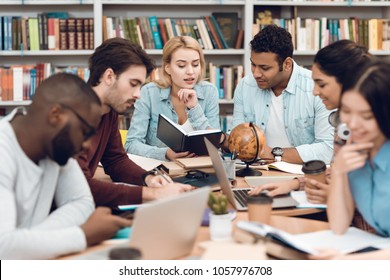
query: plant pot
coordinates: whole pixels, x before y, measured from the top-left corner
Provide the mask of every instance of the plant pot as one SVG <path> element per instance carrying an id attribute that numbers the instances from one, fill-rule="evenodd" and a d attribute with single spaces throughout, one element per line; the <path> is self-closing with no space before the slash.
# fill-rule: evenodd
<path id="1" fill-rule="evenodd" d="M 232 224 L 231 222 L 232 218 L 232 214 L 230 213 L 225 214 L 221 215 L 216 215 L 210 212 L 209 217 L 209 223 L 210 239 L 214 241 L 223 241 L 230 240 L 232 236 Z"/>

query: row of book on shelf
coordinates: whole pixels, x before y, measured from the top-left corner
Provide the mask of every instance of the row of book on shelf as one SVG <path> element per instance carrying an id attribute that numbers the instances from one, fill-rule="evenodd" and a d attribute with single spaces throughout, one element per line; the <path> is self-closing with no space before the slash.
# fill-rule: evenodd
<path id="1" fill-rule="evenodd" d="M 60 67 L 54 67 L 49 63 L 39 63 L 35 65 L 19 65 L 3 67 L 0 67 L 0 101 L 18 101 L 31 100 L 37 86 L 45 79 L 54 73 L 65 72 L 74 74 L 87 81 L 89 77 L 89 70 L 88 68 L 72 66 Z"/>
<path id="2" fill-rule="evenodd" d="M 210 82 L 216 86 L 218 90 L 220 99 L 231 100 L 233 99 L 234 91 L 238 83 L 244 75 L 244 70 L 243 65 L 223 65 L 217 66 L 210 62 L 208 69 Z"/>
<path id="3" fill-rule="evenodd" d="M 46 50 L 85 50 L 94 48 L 94 30 L 93 26 L 94 22 L 93 18 L 71 18 L 67 12 L 50 12 L 48 13 L 40 13 L 35 17 L 5 16 L 0 16 L 0 50 L 29 50 L 33 51 Z"/>
<path id="4" fill-rule="evenodd" d="M 238 13 L 214 13 L 211 15 L 207 15 L 200 18 L 159 18 L 155 16 L 143 16 L 132 18 L 116 17 L 111 17 L 103 16 L 103 40 L 115 37 L 120 37 L 128 39 L 140 45 L 145 49 L 162 49 L 166 42 L 173 37 L 178 36 L 191 36 L 197 40 L 203 49 L 210 50 L 215 49 L 242 48 L 243 38 L 243 30 L 239 28 Z"/>
<path id="5" fill-rule="evenodd" d="M 291 33 L 295 50 L 302 51 L 316 51 L 324 47 L 333 42 L 344 39 L 348 39 L 354 41 L 360 45 L 365 46 L 370 50 L 390 50 L 390 19 L 360 19 L 356 18 L 332 19 L 324 17 L 318 19 L 302 18 L 298 17 L 293 19 L 277 18 L 272 19 L 272 23 L 284 28 Z M 253 24 L 252 35 L 257 34 L 265 25 L 257 23 Z"/>
<path id="6" fill-rule="evenodd" d="M 0 101 L 15 101 L 30 100 L 36 88 L 42 80 L 48 77 L 54 73 L 63 72 L 72 73 L 87 81 L 89 77 L 89 69 L 81 66 L 57 66 L 53 67 L 50 63 L 39 63 L 35 65 L 24 65 L 0 66 Z M 207 71 L 207 79 L 216 86 L 219 92 L 219 99 L 232 100 L 234 90 L 239 81 L 243 76 L 243 65 L 224 65 L 218 66 L 210 62 Z M 151 80 L 158 79 L 158 71 L 155 71 L 151 76 Z"/>

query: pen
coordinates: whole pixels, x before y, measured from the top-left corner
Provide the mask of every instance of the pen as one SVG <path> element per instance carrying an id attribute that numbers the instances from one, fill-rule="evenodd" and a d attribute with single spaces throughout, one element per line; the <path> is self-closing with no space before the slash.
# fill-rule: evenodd
<path id="1" fill-rule="evenodd" d="M 231 155 L 231 160 L 236 160 L 239 154 L 239 153 L 234 150 L 233 151 Z"/>
<path id="2" fill-rule="evenodd" d="M 169 180 L 167 177 L 160 169 L 156 168 L 154 168 L 154 171 L 159 175 L 163 177 L 168 183 L 172 183 L 172 181 L 170 177 L 169 176 Z"/>

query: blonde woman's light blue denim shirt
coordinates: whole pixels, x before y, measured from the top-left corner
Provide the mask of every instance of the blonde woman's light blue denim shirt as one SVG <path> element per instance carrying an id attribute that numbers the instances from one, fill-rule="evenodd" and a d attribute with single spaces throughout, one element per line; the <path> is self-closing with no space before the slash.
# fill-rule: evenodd
<path id="1" fill-rule="evenodd" d="M 125 145 L 125 149 L 129 153 L 157 159 L 162 160 L 166 160 L 165 156 L 168 149 L 166 145 L 157 138 L 157 127 L 159 114 L 163 114 L 176 123 L 178 123 L 178 116 L 174 110 L 170 97 L 171 87 L 162 89 L 152 82 L 143 86 L 141 90 L 141 97 L 135 103 L 135 107 Z M 218 89 L 210 83 L 205 81 L 201 81 L 194 86 L 198 100 L 198 104 L 190 110 L 186 109 L 187 117 L 195 131 L 211 128 L 220 129 L 219 116 Z"/>
<path id="2" fill-rule="evenodd" d="M 322 160 L 328 164 L 331 162 L 333 151 L 334 130 L 328 122 L 328 117 L 331 111 L 327 110 L 319 97 L 312 94 L 314 85 L 311 75 L 311 71 L 299 66 L 294 61 L 293 66 L 293 71 L 286 89 L 282 91 L 284 106 L 284 118 L 285 130 L 289 141 L 297 150 L 301 158 L 304 162 L 315 159 Z M 245 122 L 252 122 L 256 124 L 266 133 L 267 125 L 270 113 L 272 89 L 268 89 L 264 90 L 259 88 L 251 72 L 240 81 L 235 90 L 234 97 L 234 108 L 233 127 Z"/>

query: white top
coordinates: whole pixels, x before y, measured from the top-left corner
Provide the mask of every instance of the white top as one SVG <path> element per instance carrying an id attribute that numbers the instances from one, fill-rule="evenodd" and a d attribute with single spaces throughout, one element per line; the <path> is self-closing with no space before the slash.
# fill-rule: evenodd
<path id="1" fill-rule="evenodd" d="M 270 111 L 267 128 L 265 132 L 266 136 L 267 145 L 271 147 L 289 147 L 293 146 L 289 142 L 285 128 L 284 119 L 284 110 L 283 93 L 277 97 L 272 91 L 271 94 L 271 102 Z"/>
<path id="2" fill-rule="evenodd" d="M 185 131 L 186 131 L 186 133 L 194 131 L 194 129 L 190 121 L 189 120 L 188 118 L 185 123 L 181 125 L 182 129 Z"/>
<path id="3" fill-rule="evenodd" d="M 66 165 L 62 167 L 48 158 L 41 160 L 37 165 L 28 158 L 20 146 L 18 142 L 13 129 L 9 122 L 15 115 L 15 111 L 0 121 L 0 232 L 0 259 L 45 259 L 85 249 L 86 245 L 85 235 L 79 225 L 83 224 L 94 210 L 94 202 L 87 182 L 78 164 L 74 159 L 70 159 Z M 57 209 L 50 214 L 50 209 L 54 199 Z"/>

